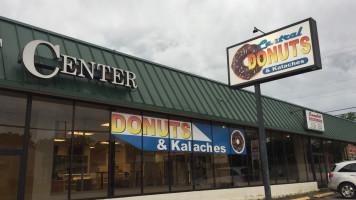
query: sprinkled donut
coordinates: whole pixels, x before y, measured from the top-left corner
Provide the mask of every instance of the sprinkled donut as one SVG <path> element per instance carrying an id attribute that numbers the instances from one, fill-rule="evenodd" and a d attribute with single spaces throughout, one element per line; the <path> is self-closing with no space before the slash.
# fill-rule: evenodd
<path id="1" fill-rule="evenodd" d="M 236 153 L 240 153 L 239 154 L 243 152 L 245 148 L 245 141 L 243 136 L 241 132 L 237 130 L 236 130 L 232 132 L 231 137 L 231 145 L 233 149 Z"/>
<path id="2" fill-rule="evenodd" d="M 257 57 L 257 54 L 259 50 L 258 45 L 252 44 L 254 45 L 245 44 L 239 49 L 238 49 L 233 58 L 232 64 L 231 67 L 233 71 L 236 75 L 242 79 L 247 80 L 249 80 L 254 76 L 261 71 L 262 67 L 263 66 L 259 66 L 256 62 L 256 67 L 252 69 L 250 69 L 244 64 L 244 60 L 249 54 L 253 54 Z M 260 58 L 256 58 L 259 59 L 261 59 Z"/>

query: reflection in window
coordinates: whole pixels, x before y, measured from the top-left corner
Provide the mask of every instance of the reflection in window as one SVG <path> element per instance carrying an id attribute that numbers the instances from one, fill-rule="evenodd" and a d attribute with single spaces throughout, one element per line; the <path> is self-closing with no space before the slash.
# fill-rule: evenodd
<path id="1" fill-rule="evenodd" d="M 290 134 L 285 134 L 283 135 L 284 139 L 285 151 L 287 164 L 288 174 L 288 183 L 292 183 L 299 182 L 298 171 L 295 153 L 294 139 L 294 135 Z"/>
<path id="2" fill-rule="evenodd" d="M 319 138 L 311 138 L 312 153 L 312 157 L 314 164 L 314 169 L 316 177 L 316 181 L 317 181 L 319 186 L 322 186 L 326 184 L 327 182 L 327 176 L 325 167 L 325 163 L 324 159 L 323 152 L 322 140 Z"/>
<path id="3" fill-rule="evenodd" d="M 75 125 L 73 137 L 73 143 L 72 184 L 72 198 L 83 198 L 102 197 L 107 196 L 108 178 L 108 165 L 109 127 L 107 124 L 109 121 L 110 114 L 107 107 L 92 106 L 85 104 L 76 104 L 75 111 Z"/>
<path id="4" fill-rule="evenodd" d="M 192 177 L 191 156 L 191 152 L 177 152 L 171 151 L 170 154 L 171 164 L 172 168 L 171 173 L 172 180 L 171 181 L 172 184 L 171 189 L 172 191 L 193 190 Z M 174 118 L 173 121 L 178 121 L 185 122 L 191 126 L 191 123 L 184 119 L 178 118 Z"/>
<path id="5" fill-rule="evenodd" d="M 278 176 L 278 167 L 275 154 L 274 147 L 274 142 L 273 144 L 274 139 L 273 135 L 276 134 L 270 131 L 266 132 L 266 144 L 268 156 L 269 171 L 270 179 L 270 184 L 276 184 Z"/>
<path id="6" fill-rule="evenodd" d="M 303 136 L 303 143 L 306 148 L 305 147 L 306 153 L 306 159 L 307 169 L 308 177 L 308 181 L 315 181 L 313 173 L 312 163 L 312 159 L 310 149 L 311 151 L 310 146 L 311 146 L 310 143 L 310 138 L 306 136 Z"/>
<path id="7" fill-rule="evenodd" d="M 13 200 L 17 199 L 18 179 L 20 160 L 20 156 L 18 155 L 15 156 L 11 155 L 0 155 L 0 189 L 1 199 L 8 200 Z"/>
<path id="8" fill-rule="evenodd" d="M 277 132 L 273 132 L 272 134 L 274 139 L 273 140 L 273 144 L 277 167 L 275 170 L 275 171 L 277 178 L 277 184 L 281 184 L 288 183 L 288 174 L 286 160 L 285 149 L 284 138 L 282 134 Z"/>
<path id="9" fill-rule="evenodd" d="M 157 151 L 145 150 L 145 148 L 153 149 L 157 147 L 157 141 L 151 144 L 150 137 L 143 137 L 143 145 L 144 149 L 143 154 L 143 193 L 149 193 L 168 192 L 169 190 L 168 152 L 168 148 L 162 151 Z M 168 127 L 165 126 L 165 123 L 161 123 L 161 127 L 159 127 L 157 118 L 159 118 L 162 122 L 166 120 L 168 121 L 167 117 L 159 115 L 155 115 L 146 113 L 144 116 L 153 119 L 156 123 L 155 129 L 152 129 L 151 132 L 147 131 L 148 127 L 143 127 L 148 136 L 153 131 L 155 136 L 154 139 L 158 139 L 158 137 L 161 137 L 158 130 L 165 130 L 163 135 L 166 135 L 165 138 L 168 138 Z M 152 126 L 155 123 L 151 123 Z"/>
<path id="10" fill-rule="evenodd" d="M 212 137 L 211 132 L 211 128 L 210 124 L 202 122 L 193 122 L 192 135 L 193 133 L 193 150 L 194 148 L 193 157 L 193 169 L 195 189 L 208 189 L 213 188 L 214 184 L 213 163 L 213 153 L 201 153 L 204 151 L 208 151 L 204 149 L 206 148 L 201 149 L 201 148 L 197 149 L 196 146 L 204 147 L 201 145 L 205 145 L 208 150 L 208 145 L 212 145 L 211 143 L 204 141 L 198 137 L 198 134 L 201 133 L 211 141 Z"/>
<path id="11" fill-rule="evenodd" d="M 249 154 L 244 155 L 230 154 L 231 166 L 232 183 L 232 187 L 237 187 L 248 186 L 249 184 L 249 178 L 248 173 L 249 175 L 248 162 L 248 158 Z M 240 127 L 232 127 L 234 128 L 230 128 L 230 134 L 233 130 L 238 129 L 244 129 Z M 247 148 L 247 143 L 246 146 L 245 148 Z"/>
<path id="12" fill-rule="evenodd" d="M 23 149 L 24 134 L 24 130 L 26 111 L 26 106 L 27 100 L 25 95 L 23 95 L 7 92 L 1 90 L 0 99 L 0 149 Z"/>
<path id="13" fill-rule="evenodd" d="M 231 174 L 235 180 L 236 179 L 235 181 L 239 181 L 237 180 L 239 176 L 238 169 L 231 169 L 230 166 L 229 154 L 227 154 L 231 152 L 226 152 L 224 153 L 213 153 L 214 159 L 215 181 L 215 187 L 218 188 L 226 188 L 231 186 L 233 182 L 231 178 Z M 214 147 L 217 146 L 221 146 L 227 142 L 228 141 L 230 141 L 229 129 L 228 129 L 226 124 L 213 124 L 212 130 L 213 132 Z M 230 145 L 226 147 L 230 150 Z M 230 144 L 230 142 L 226 143 Z"/>
<path id="14" fill-rule="evenodd" d="M 250 157 L 248 161 L 249 169 L 249 175 L 250 184 L 251 186 L 262 185 L 261 162 L 260 158 L 259 141 L 258 134 L 258 130 L 254 128 L 246 128 L 247 144 L 246 149 L 247 147 L 247 153 Z"/>
<path id="15" fill-rule="evenodd" d="M 56 199 L 67 199 L 70 155 L 70 135 L 72 124 L 72 107 L 73 109 L 72 102 L 56 100 L 45 98 L 38 98 L 34 97 L 32 104 L 30 131 L 30 138 L 28 152 L 28 156 L 25 199 L 41 200 Z"/>
<path id="16" fill-rule="evenodd" d="M 124 195 L 141 194 L 141 150 L 123 139 L 118 137 L 120 136 L 114 134 L 115 138 L 115 164 L 114 182 L 115 188 L 114 195 Z M 140 112 L 129 112 L 126 110 L 120 110 L 122 109 L 114 111 L 120 113 L 130 113 L 136 115 L 140 115 Z M 141 147 L 142 145 L 141 138 L 142 137 L 138 136 L 138 141 L 139 139 L 138 146 Z"/>
<path id="17" fill-rule="evenodd" d="M 307 150 L 306 152 L 307 147 L 303 142 L 303 136 L 299 135 L 294 135 L 294 145 L 293 145 L 296 152 L 298 152 L 299 153 L 295 154 L 296 158 L 296 165 L 298 172 L 299 182 L 304 182 L 308 181 L 308 175 L 309 177 L 308 171 L 308 167 L 306 157 L 307 159 Z"/>

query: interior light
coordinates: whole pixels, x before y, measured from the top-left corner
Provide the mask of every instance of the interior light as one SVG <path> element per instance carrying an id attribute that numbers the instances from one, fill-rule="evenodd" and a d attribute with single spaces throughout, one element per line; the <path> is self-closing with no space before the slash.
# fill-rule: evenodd
<path id="1" fill-rule="evenodd" d="M 109 142 L 100 142 L 100 144 L 109 144 Z"/>
<path id="2" fill-rule="evenodd" d="M 64 139 L 54 139 L 55 142 L 63 142 L 67 140 Z"/>
<path id="3" fill-rule="evenodd" d="M 109 127 L 110 124 L 108 123 L 104 123 L 99 126 L 108 127 Z"/>
<path id="4" fill-rule="evenodd" d="M 99 126 L 108 127 L 109 127 L 109 123 L 104 123 Z"/>
<path id="5" fill-rule="evenodd" d="M 286 135 L 286 138 L 290 138 L 290 135 Z"/>
<path id="6" fill-rule="evenodd" d="M 95 147 L 94 146 L 90 146 L 90 149 L 94 149 Z"/>
<path id="7" fill-rule="evenodd" d="M 110 143 L 106 141 L 104 142 L 100 142 L 100 144 L 108 144 Z M 119 142 L 115 142 L 115 144 L 121 144 Z"/>
<path id="8" fill-rule="evenodd" d="M 83 135 L 84 133 L 82 132 L 76 132 L 75 130 L 74 135 Z M 85 135 L 86 136 L 94 135 L 94 133 L 85 132 Z M 68 132 L 67 134 L 71 135 L 72 133 L 73 132 Z"/>

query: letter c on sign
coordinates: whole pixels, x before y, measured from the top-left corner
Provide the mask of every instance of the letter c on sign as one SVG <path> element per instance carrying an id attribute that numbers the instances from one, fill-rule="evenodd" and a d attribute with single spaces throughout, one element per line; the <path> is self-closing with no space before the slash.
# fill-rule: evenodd
<path id="1" fill-rule="evenodd" d="M 34 59 L 35 51 L 38 45 L 44 45 L 50 49 L 53 55 L 54 60 L 55 59 L 59 59 L 60 57 L 60 49 L 59 45 L 54 46 L 50 43 L 45 41 L 40 40 L 36 40 L 29 42 L 24 48 L 22 54 L 22 60 L 24 65 L 28 70 L 30 72 L 34 75 L 40 78 L 44 78 L 46 79 L 51 78 L 57 74 L 59 70 L 60 69 L 56 67 L 53 72 L 53 73 L 46 75 L 39 73 L 36 69 L 34 63 Z"/>

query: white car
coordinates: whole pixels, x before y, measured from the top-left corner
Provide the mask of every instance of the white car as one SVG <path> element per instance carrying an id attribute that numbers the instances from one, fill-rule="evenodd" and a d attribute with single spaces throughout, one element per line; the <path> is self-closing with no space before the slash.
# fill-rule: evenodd
<path id="1" fill-rule="evenodd" d="M 338 163 L 334 166 L 329 174 L 329 179 L 328 188 L 332 190 L 338 191 L 344 198 L 351 198 L 355 197 L 356 191 L 355 193 L 356 187 L 356 161 L 346 161 L 344 162 Z"/>

